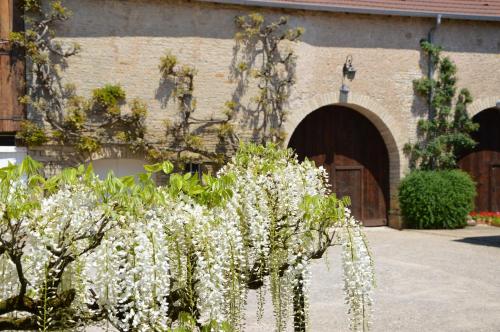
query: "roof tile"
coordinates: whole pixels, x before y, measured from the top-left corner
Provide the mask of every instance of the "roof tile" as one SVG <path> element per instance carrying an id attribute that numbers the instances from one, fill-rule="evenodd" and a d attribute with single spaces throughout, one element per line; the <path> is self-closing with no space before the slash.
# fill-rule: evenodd
<path id="1" fill-rule="evenodd" d="M 241 4 L 255 5 L 291 7 L 338 11 L 380 14 L 393 14 L 402 15 L 419 14 L 422 16 L 430 16 L 433 14 L 441 14 L 446 17 L 455 18 L 461 18 L 474 17 L 479 19 L 494 20 L 500 20 L 500 0 L 446 0 L 442 1 L 422 0 L 238 0 L 234 1 Z M 211 0 L 215 2 L 235 2 L 230 0 Z"/>

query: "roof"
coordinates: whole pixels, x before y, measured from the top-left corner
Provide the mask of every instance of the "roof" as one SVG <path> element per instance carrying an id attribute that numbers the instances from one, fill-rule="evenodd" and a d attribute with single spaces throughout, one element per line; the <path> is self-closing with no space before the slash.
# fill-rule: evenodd
<path id="1" fill-rule="evenodd" d="M 354 13 L 404 16 L 433 17 L 440 15 L 444 18 L 457 19 L 477 20 L 500 21 L 500 0 L 446 0 L 442 1 L 422 0 L 201 0 L 211 2 L 258 6 L 301 9 L 310 10 L 328 11 Z"/>

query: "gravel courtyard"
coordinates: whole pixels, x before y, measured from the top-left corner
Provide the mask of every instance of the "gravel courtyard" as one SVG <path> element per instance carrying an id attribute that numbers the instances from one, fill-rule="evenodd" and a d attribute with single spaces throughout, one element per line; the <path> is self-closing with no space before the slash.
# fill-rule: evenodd
<path id="1" fill-rule="evenodd" d="M 372 331 L 394 332 L 399 331 L 435 331 L 446 332 L 475 331 L 500 331 L 500 228 L 480 225 L 459 230 L 439 230 L 431 231 L 409 230 L 399 231 L 387 228 L 367 228 L 366 230 L 375 259 L 377 280 L 377 286 L 374 297 L 375 301 L 373 325 Z M 343 300 L 339 248 L 332 248 L 328 253 L 329 270 L 322 260 L 315 263 L 312 269 L 311 304 L 311 331 L 349 331 Z M 272 331 L 272 309 L 267 300 L 264 318 L 259 324 L 256 320 L 256 296 L 252 293 L 249 297 L 247 320 L 247 331 Z"/>

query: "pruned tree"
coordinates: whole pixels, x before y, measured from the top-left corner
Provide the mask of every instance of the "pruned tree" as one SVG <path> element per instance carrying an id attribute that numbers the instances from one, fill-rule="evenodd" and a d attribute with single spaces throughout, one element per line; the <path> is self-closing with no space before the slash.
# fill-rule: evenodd
<path id="1" fill-rule="evenodd" d="M 267 21 L 264 16 L 258 13 L 252 13 L 245 16 L 239 16 L 234 19 L 237 29 L 235 36 L 237 44 L 234 74 L 240 81 L 238 90 L 241 94 L 251 80 L 255 80 L 259 92 L 253 99 L 253 104 L 245 107 L 246 116 L 253 124 L 256 138 L 262 143 L 267 142 L 282 143 L 286 135 L 282 128 L 287 115 L 286 108 L 288 98 L 296 79 L 295 73 L 296 57 L 293 46 L 304 33 L 304 29 L 300 27 L 294 28 L 289 27 L 289 21 L 287 17 L 281 17 L 275 21 Z"/>
<path id="2" fill-rule="evenodd" d="M 426 41 L 421 41 L 422 51 L 430 56 L 431 65 L 437 66 L 437 77 L 425 77 L 414 81 L 414 87 L 417 92 L 429 99 L 429 108 L 427 112 L 427 118 L 419 120 L 417 127 L 418 134 L 417 142 L 405 144 L 404 151 L 410 159 L 410 168 L 429 169 L 446 169 L 455 168 L 458 154 L 473 148 L 476 144 L 470 134 L 478 129 L 478 125 L 471 120 L 467 112 L 467 107 L 472 101 L 472 97 L 469 91 L 463 87 L 457 95 L 457 67 L 449 57 L 441 57 L 442 48 Z"/>

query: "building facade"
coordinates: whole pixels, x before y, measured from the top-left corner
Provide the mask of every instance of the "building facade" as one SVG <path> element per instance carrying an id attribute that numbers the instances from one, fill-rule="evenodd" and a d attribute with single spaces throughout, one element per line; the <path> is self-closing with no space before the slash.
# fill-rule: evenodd
<path id="1" fill-rule="evenodd" d="M 230 0 L 214 1 L 138 0 L 65 0 L 64 5 L 72 11 L 71 18 L 56 27 L 56 40 L 62 44 L 79 43 L 82 51 L 67 59 L 61 74 L 63 83 L 74 83 L 79 94 L 90 98 L 94 89 L 108 83 L 121 85 L 127 93 L 127 98 L 142 98 L 150 110 L 146 119 L 147 135 L 152 141 L 164 134 L 164 122 L 177 116 L 178 107 L 163 84 L 158 68 L 160 57 L 169 52 L 176 55 L 180 62 L 194 66 L 197 71 L 194 81 L 194 95 L 197 101 L 197 117 L 211 119 L 219 117 L 226 102 L 239 93 L 239 102 L 251 109 L 255 88 L 250 84 L 245 94 L 238 90 L 238 83 L 232 75 L 235 52 L 235 17 L 257 11 L 270 21 L 287 15 L 290 27 L 302 27 L 306 30 L 299 42 L 292 44 L 296 57 L 296 79 L 286 104 L 287 117 L 283 125 L 286 145 L 296 149 L 300 156 L 311 158 L 328 169 L 335 192 L 351 196 L 354 212 L 368 225 L 386 225 L 402 227 L 398 212 L 397 191 L 400 179 L 408 172 L 408 161 L 403 152 L 403 145 L 416 139 L 416 123 L 424 114 L 428 101 L 415 94 L 412 81 L 427 74 L 428 59 L 420 49 L 420 41 L 431 37 L 458 66 L 458 87 L 468 87 L 475 101 L 468 108 L 471 117 L 492 125 L 481 125 L 478 149 L 461 160 L 462 167 L 474 175 L 480 190 L 478 205 L 482 210 L 499 209 L 500 193 L 500 137 L 497 129 L 500 125 L 500 1 L 484 1 L 485 5 L 468 5 L 461 1 L 435 2 L 441 5 L 425 5 L 423 1 L 381 1 L 376 5 L 352 1 L 262 1 Z M 48 164 L 51 172 L 81 160 L 71 147 L 48 145 L 28 149 L 28 154 Z M 132 170 L 146 158 L 139 153 L 116 147 L 104 147 L 83 161 L 111 159 L 102 165 L 113 165 L 120 158 L 130 160 Z M 2 101 L 9 100 L 6 87 L 14 84 L 5 78 L 12 65 L 2 61 Z M 237 130 L 246 138 L 251 126 L 243 114 L 236 114 Z M 346 59 L 351 59 L 356 72 L 351 80 L 342 76 Z M 13 113 L 14 105 L 1 104 L 2 124 Z M 6 134 L 15 132 L 18 127 L 1 127 Z M 207 136 L 205 144 L 213 148 L 217 143 Z M 128 169 L 123 161 L 120 169 Z"/>

